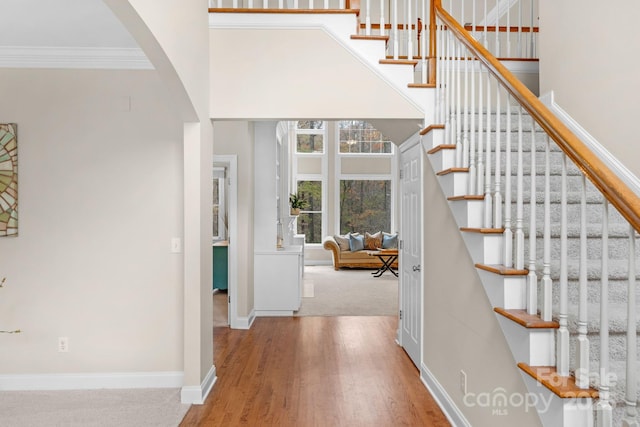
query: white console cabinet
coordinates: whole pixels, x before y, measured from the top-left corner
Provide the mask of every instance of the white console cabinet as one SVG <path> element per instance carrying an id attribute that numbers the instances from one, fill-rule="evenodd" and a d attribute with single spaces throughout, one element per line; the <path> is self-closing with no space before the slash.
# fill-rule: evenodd
<path id="1" fill-rule="evenodd" d="M 255 168 L 254 225 L 254 306 L 256 316 L 289 316 L 299 309 L 302 295 L 302 279 L 304 260 L 304 236 L 285 239 L 285 246 L 277 249 L 278 233 L 278 219 L 286 227 L 283 211 L 288 211 L 288 195 L 285 188 L 287 142 L 279 145 L 276 135 L 277 124 L 273 122 L 255 122 L 254 127 Z"/>

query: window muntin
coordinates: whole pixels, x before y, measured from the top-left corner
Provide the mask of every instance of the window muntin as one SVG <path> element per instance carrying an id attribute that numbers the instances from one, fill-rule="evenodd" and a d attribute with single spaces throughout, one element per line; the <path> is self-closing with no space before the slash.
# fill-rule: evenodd
<path id="1" fill-rule="evenodd" d="M 296 124 L 296 153 L 301 154 L 320 154 L 324 153 L 325 149 L 324 145 L 325 141 L 325 121 L 298 121 Z"/>
<path id="2" fill-rule="evenodd" d="M 389 155 L 393 153 L 393 142 L 367 122 L 358 120 L 344 120 L 337 122 L 338 133 L 339 149 L 340 154 L 362 154 L 367 155 L 374 154 L 378 155 L 383 154 Z"/>

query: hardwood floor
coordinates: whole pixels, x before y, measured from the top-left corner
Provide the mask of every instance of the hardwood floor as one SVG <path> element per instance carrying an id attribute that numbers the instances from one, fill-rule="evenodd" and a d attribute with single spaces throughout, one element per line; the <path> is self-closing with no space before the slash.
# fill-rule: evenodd
<path id="1" fill-rule="evenodd" d="M 180 426 L 293 426 L 370 427 L 385 426 L 450 426 L 445 417 L 419 378 L 419 373 L 406 354 L 395 342 L 397 317 L 359 317 L 304 317 L 258 318 L 250 330 L 234 330 L 227 328 L 214 328 L 214 357 L 218 379 L 205 404 L 192 406 Z"/>

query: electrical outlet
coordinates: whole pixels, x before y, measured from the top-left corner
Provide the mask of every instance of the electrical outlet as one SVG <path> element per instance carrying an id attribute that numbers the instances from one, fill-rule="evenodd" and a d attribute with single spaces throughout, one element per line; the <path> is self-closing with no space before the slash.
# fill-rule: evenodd
<path id="1" fill-rule="evenodd" d="M 58 351 L 61 352 L 68 352 L 69 350 L 69 341 L 68 337 L 59 337 L 58 342 Z"/>
<path id="2" fill-rule="evenodd" d="M 465 396 L 467 393 L 467 377 L 466 373 L 462 370 L 460 370 L 460 387 L 461 391 Z"/>
<path id="3" fill-rule="evenodd" d="M 182 250 L 181 238 L 175 237 L 171 239 L 171 253 L 180 253 Z"/>

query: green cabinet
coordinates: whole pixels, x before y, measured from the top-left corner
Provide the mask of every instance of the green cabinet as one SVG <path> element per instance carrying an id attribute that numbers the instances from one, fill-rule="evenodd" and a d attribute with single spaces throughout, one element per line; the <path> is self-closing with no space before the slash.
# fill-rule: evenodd
<path id="1" fill-rule="evenodd" d="M 213 289 L 227 290 L 228 286 L 228 241 L 221 241 L 213 244 Z"/>

